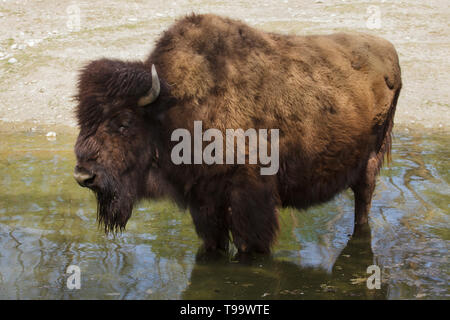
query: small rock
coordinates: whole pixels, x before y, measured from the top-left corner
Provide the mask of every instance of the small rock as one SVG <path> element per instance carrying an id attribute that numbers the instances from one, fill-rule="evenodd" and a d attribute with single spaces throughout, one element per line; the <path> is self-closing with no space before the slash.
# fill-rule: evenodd
<path id="1" fill-rule="evenodd" d="M 147 294 L 151 294 L 154 292 L 150 289 L 149 289 L 147 290 L 146 291 Z"/>
<path id="2" fill-rule="evenodd" d="M 13 46 L 12 44 L 10 48 L 13 50 L 17 48 L 17 44 L 13 44 Z"/>
<path id="3" fill-rule="evenodd" d="M 17 62 L 18 60 L 14 58 L 10 58 L 8 61 L 8 63 L 13 64 Z"/>
<path id="4" fill-rule="evenodd" d="M 265 293 L 260 297 L 265 297 L 271 294 L 269 293 Z"/>
<path id="5" fill-rule="evenodd" d="M 51 131 L 52 132 L 48 132 L 46 135 L 47 137 L 52 136 L 56 136 L 56 133 Z"/>

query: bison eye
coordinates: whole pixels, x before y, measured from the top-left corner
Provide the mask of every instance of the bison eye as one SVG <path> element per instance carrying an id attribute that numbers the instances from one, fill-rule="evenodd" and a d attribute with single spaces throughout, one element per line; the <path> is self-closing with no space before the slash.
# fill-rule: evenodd
<path id="1" fill-rule="evenodd" d="M 128 125 L 121 125 L 118 130 L 121 134 L 126 134 L 128 130 Z"/>

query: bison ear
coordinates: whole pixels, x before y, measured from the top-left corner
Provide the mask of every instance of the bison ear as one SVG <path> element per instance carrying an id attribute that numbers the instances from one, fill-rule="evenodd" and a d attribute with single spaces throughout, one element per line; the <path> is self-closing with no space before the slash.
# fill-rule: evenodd
<path id="1" fill-rule="evenodd" d="M 158 97 L 160 93 L 160 83 L 158 75 L 156 71 L 155 65 L 152 65 L 151 73 L 152 77 L 152 86 L 150 90 L 143 96 L 139 99 L 138 104 L 139 107 L 147 106 L 148 105 L 155 101 Z"/>

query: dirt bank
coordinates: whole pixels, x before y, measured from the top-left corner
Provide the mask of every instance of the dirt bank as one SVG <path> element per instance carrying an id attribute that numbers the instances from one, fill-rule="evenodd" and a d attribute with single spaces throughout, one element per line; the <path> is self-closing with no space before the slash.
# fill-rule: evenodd
<path id="1" fill-rule="evenodd" d="M 77 70 L 89 60 L 105 56 L 126 59 L 144 59 L 153 47 L 154 39 L 178 17 L 191 12 L 203 13 L 211 12 L 244 20 L 252 26 L 279 33 L 308 34 L 355 30 L 380 35 L 394 43 L 400 55 L 404 84 L 396 115 L 396 123 L 400 127 L 441 129 L 446 131 L 450 129 L 449 95 L 450 79 L 450 63 L 448 57 L 450 50 L 450 30 L 448 26 L 450 11 L 447 0 L 421 1 L 312 1 L 274 0 L 254 2 L 249 0 L 235 1 L 193 1 L 186 0 L 164 1 L 113 1 L 109 2 L 65 1 L 40 1 L 4 1 L 0 3 L 0 106 L 0 126 L 5 130 L 28 127 L 50 127 L 55 124 L 73 127 L 77 126 L 73 114 L 74 103 L 73 99 Z"/>

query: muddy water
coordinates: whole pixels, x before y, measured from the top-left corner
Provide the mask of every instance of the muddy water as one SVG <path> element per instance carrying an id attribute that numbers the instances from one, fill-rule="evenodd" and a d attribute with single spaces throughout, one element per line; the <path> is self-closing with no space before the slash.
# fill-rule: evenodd
<path id="1" fill-rule="evenodd" d="M 399 131 L 394 140 L 393 163 L 389 169 L 383 169 L 374 199 L 369 228 L 360 231 L 357 237 L 350 237 L 353 227 L 353 205 L 351 192 L 344 193 L 328 204 L 302 212 L 284 208 L 281 213 L 282 230 L 272 257 L 255 257 L 244 262 L 232 256 L 207 257 L 197 252 L 200 244 L 196 236 L 188 213 L 182 212 L 169 202 L 144 202 L 136 208 L 125 233 L 115 237 L 107 237 L 96 227 L 95 198 L 88 190 L 78 187 L 72 177 L 74 158 L 72 148 L 75 135 L 59 135 L 55 141 L 48 141 L 43 133 L 1 133 L 0 139 L 0 298 L 5 299 L 229 299 L 336 299 L 360 299 L 449 298 L 449 253 L 450 147 L 447 135 Z M 378 265 L 381 270 L 381 289 L 368 289 L 366 283 L 368 265 Z M 70 264 L 81 268 L 81 289 L 69 290 L 66 285 L 69 274 L 65 273 Z"/>

